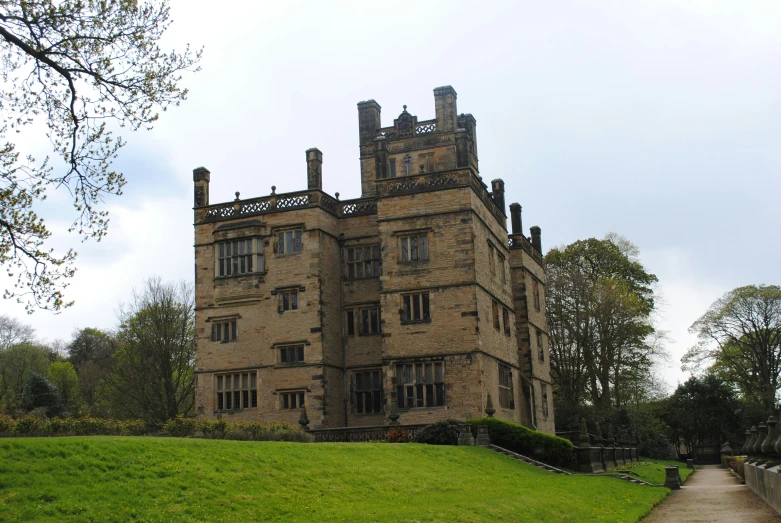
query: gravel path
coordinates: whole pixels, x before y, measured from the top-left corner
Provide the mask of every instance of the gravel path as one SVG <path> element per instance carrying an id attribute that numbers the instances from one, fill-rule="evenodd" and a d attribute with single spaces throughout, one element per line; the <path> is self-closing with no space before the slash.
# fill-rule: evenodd
<path id="1" fill-rule="evenodd" d="M 684 487 L 672 493 L 662 504 L 654 509 L 648 518 L 643 519 L 643 523 L 697 522 L 732 522 L 749 523 L 781 522 L 781 517 L 747 487 L 743 485 L 727 470 L 715 465 L 698 467 L 696 472 L 689 477 Z"/>

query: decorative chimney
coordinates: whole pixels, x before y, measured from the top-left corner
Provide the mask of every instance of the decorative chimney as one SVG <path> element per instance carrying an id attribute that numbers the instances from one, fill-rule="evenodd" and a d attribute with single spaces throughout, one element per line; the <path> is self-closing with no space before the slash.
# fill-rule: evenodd
<path id="1" fill-rule="evenodd" d="M 518 203 L 513 203 L 508 207 L 510 207 L 511 217 L 511 228 L 512 234 L 522 234 L 522 206 Z"/>
<path id="2" fill-rule="evenodd" d="M 381 128 L 381 106 L 374 100 L 363 101 L 358 103 L 359 119 L 359 144 L 363 145 L 371 143 L 377 134 L 377 130 Z"/>
<path id="3" fill-rule="evenodd" d="M 193 170 L 194 192 L 194 207 L 209 206 L 209 193 L 210 171 L 204 167 L 200 167 Z"/>
<path id="4" fill-rule="evenodd" d="M 311 148 L 306 151 L 308 190 L 322 190 L 322 152 L 316 148 Z"/>
<path id="5" fill-rule="evenodd" d="M 435 103 L 435 111 L 438 131 L 455 131 L 457 128 L 457 94 L 452 86 L 443 86 L 434 89 Z"/>
<path id="6" fill-rule="evenodd" d="M 538 226 L 533 226 L 530 228 L 531 234 L 531 238 L 532 238 L 531 242 L 533 247 L 542 255 L 541 238 L 541 228 Z"/>
<path id="7" fill-rule="evenodd" d="M 491 181 L 492 187 L 492 196 L 494 203 L 498 206 L 501 211 L 503 215 L 506 215 L 505 206 L 505 187 L 504 183 L 502 179 L 496 179 Z"/>

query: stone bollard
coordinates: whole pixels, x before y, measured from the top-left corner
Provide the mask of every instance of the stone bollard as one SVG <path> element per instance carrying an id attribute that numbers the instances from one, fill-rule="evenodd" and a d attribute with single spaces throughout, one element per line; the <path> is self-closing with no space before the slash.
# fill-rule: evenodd
<path id="1" fill-rule="evenodd" d="M 665 467 L 665 479 L 664 486 L 671 489 L 680 489 L 681 485 L 679 473 L 677 465 L 672 467 Z"/>
<path id="2" fill-rule="evenodd" d="M 474 446 L 475 442 L 474 438 L 471 431 L 471 425 L 467 424 L 460 424 L 459 427 L 458 446 Z"/>
<path id="3" fill-rule="evenodd" d="M 687 469 L 694 469 L 694 460 L 692 459 L 687 459 L 686 461 Z"/>
<path id="4" fill-rule="evenodd" d="M 488 431 L 488 426 L 483 425 L 479 425 L 477 428 L 478 431 L 477 436 L 475 443 L 477 446 L 488 447 L 490 444 L 490 437 Z"/>

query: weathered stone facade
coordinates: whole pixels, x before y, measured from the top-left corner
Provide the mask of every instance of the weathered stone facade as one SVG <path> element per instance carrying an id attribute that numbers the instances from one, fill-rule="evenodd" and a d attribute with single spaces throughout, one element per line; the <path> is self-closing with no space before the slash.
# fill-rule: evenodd
<path id="1" fill-rule="evenodd" d="M 479 177 L 475 118 L 456 112 L 456 92 L 450 86 L 434 89 L 436 119 L 420 122 L 404 108 L 392 127 L 381 127 L 380 107 L 374 100 L 358 103 L 362 198 L 343 201 L 322 192 L 322 153 L 316 149 L 306 151 L 308 190 L 218 204 L 209 204 L 209 170 L 195 169 L 196 373 L 196 415 L 261 420 L 283 419 L 295 424 L 303 399 L 312 428 L 385 425 L 392 401 L 396 403 L 402 424 L 424 423 L 443 419 L 482 416 L 490 393 L 498 416 L 554 433 L 553 407 L 544 307 L 545 272 L 542 263 L 539 227 L 532 227 L 530 239 L 522 234 L 520 205 L 511 205 L 512 234 L 507 236 L 503 181 L 494 179 L 490 188 Z"/>

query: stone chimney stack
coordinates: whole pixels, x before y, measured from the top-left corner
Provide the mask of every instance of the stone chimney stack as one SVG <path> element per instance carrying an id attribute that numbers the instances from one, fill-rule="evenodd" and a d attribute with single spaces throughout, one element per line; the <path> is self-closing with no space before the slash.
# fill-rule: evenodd
<path id="1" fill-rule="evenodd" d="M 513 203 L 508 207 L 510 207 L 511 217 L 511 228 L 512 234 L 522 234 L 522 206 L 518 203 Z"/>
<path id="2" fill-rule="evenodd" d="M 359 119 L 359 145 L 363 145 L 371 143 L 377 135 L 377 131 L 381 126 L 381 106 L 374 100 L 363 101 L 358 103 Z"/>
<path id="3" fill-rule="evenodd" d="M 322 190 L 322 152 L 316 148 L 311 148 L 306 151 L 307 170 L 308 190 Z"/>
<path id="4" fill-rule="evenodd" d="M 194 207 L 201 207 L 209 205 L 209 193 L 210 171 L 204 167 L 200 167 L 193 170 L 194 192 Z"/>
<path id="5" fill-rule="evenodd" d="M 506 216 L 505 205 L 505 188 L 504 183 L 502 179 L 496 179 L 491 181 L 492 187 L 492 196 L 494 203 L 498 206 L 502 213 L 502 214 Z"/>
<path id="6" fill-rule="evenodd" d="M 437 122 L 437 131 L 455 131 L 457 128 L 457 92 L 450 86 L 443 86 L 434 89 L 435 101 L 435 111 Z"/>
<path id="7" fill-rule="evenodd" d="M 531 238 L 532 238 L 531 242 L 533 247 L 542 255 L 541 238 L 541 228 L 538 226 L 533 226 L 530 228 L 531 234 Z"/>

